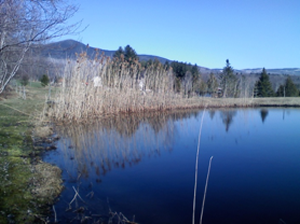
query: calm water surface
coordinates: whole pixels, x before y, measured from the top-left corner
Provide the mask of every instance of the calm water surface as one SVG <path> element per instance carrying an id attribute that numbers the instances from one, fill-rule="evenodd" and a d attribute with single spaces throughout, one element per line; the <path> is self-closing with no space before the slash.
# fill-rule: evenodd
<path id="1" fill-rule="evenodd" d="M 93 223 L 99 220 L 108 221 L 110 212 L 122 212 L 130 221 L 135 217 L 135 222 L 145 224 L 192 223 L 192 210 L 196 154 L 199 129 L 203 110 L 168 114 L 154 114 L 121 116 L 88 125 L 75 125 L 68 127 L 57 127 L 57 132 L 62 138 L 57 144 L 58 149 L 45 155 L 44 160 L 59 166 L 63 171 L 65 189 L 55 206 L 58 220 L 62 223 L 78 223 L 86 216 L 86 223 Z M 260 108 L 258 109 L 244 109 L 210 110 L 205 112 L 200 149 L 197 197 L 197 224 L 199 219 L 209 158 L 214 155 L 207 192 L 203 220 L 203 224 L 272 223 L 300 223 L 300 109 L 284 109 Z M 75 194 L 73 187 L 77 189 L 84 202 L 78 197 L 69 205 Z"/>

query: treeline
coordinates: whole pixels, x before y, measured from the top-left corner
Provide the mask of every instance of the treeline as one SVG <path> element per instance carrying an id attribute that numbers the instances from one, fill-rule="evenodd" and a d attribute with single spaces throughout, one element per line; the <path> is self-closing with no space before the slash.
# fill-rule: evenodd
<path id="1" fill-rule="evenodd" d="M 158 61 L 157 59 L 140 62 L 137 53 L 128 45 L 123 49 L 121 46 L 115 53 L 113 58 L 128 62 L 131 67 L 135 63 L 139 66 L 141 71 L 150 67 L 154 69 L 160 69 L 171 70 L 175 78 L 174 83 L 173 90 L 178 93 L 180 92 L 189 97 L 195 95 L 217 97 L 228 97 L 232 98 L 245 97 L 294 97 L 300 95 L 299 89 L 288 75 L 284 84 L 280 85 L 278 89 L 273 89 L 272 84 L 265 68 L 264 67 L 257 81 L 247 75 L 235 73 L 234 69 L 230 64 L 229 60 L 226 60 L 226 64 L 222 71 L 222 72 L 215 74 L 210 72 L 209 77 L 204 78 L 201 74 L 197 65 L 198 64 L 193 65 L 189 63 L 174 61 L 171 62 L 167 61 L 163 64 Z"/>
<path id="2" fill-rule="evenodd" d="M 299 85 L 298 88 L 289 75 L 283 83 L 282 78 L 278 79 L 272 83 L 266 69 L 262 70 L 261 74 L 257 75 L 248 75 L 235 72 L 228 59 L 222 71 L 208 74 L 201 74 L 197 64 L 193 65 L 189 63 L 174 61 L 167 61 L 163 64 L 157 59 L 145 61 L 140 61 L 136 51 L 129 45 L 126 46 L 120 48 L 114 53 L 113 58 L 107 60 L 112 60 L 113 64 L 112 68 L 119 77 L 123 77 L 125 73 L 122 73 L 126 67 L 126 74 L 138 82 L 146 78 L 153 79 L 147 87 L 154 90 L 158 83 L 154 81 L 163 74 L 167 74 L 170 85 L 168 89 L 173 92 L 187 97 L 200 96 L 234 98 L 269 97 L 292 97 L 299 96 Z M 20 79 L 28 79 L 29 73 L 31 78 L 40 80 L 44 74 L 47 74 L 52 81 L 60 80 L 63 68 L 62 61 L 56 61 L 52 59 L 53 64 L 48 60 L 39 60 L 38 66 L 29 66 L 37 58 L 28 56 L 20 68 L 18 75 Z M 98 57 L 103 59 L 102 55 L 98 51 Z"/>
<path id="3" fill-rule="evenodd" d="M 295 97 L 300 96 L 300 92 L 292 80 L 290 76 L 287 77 L 285 83 L 280 85 L 276 92 L 275 92 L 269 79 L 269 76 L 266 71 L 264 67 L 263 70 L 258 81 L 255 83 L 254 92 L 254 96 L 257 97 L 276 97 L 274 96 L 281 97 Z"/>
<path id="4" fill-rule="evenodd" d="M 175 61 L 171 62 L 167 61 L 163 64 L 157 59 L 145 61 L 140 62 L 137 54 L 135 50 L 130 47 L 128 44 L 124 49 L 121 47 L 114 53 L 113 59 L 116 64 L 120 63 L 126 63 L 130 68 L 135 69 L 136 73 L 136 78 L 143 78 L 146 71 L 152 70 L 152 74 L 164 70 L 168 74 L 172 73 L 172 88 L 174 92 L 178 93 L 182 93 L 189 97 L 193 95 L 199 95 L 204 94 L 207 90 L 206 84 L 203 80 L 199 71 L 198 66 L 186 63 Z"/>

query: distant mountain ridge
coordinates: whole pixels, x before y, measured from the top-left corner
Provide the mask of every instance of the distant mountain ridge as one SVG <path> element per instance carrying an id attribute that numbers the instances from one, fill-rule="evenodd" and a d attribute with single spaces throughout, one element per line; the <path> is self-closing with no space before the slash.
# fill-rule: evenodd
<path id="1" fill-rule="evenodd" d="M 89 57 L 94 57 L 96 53 L 96 49 L 98 49 L 100 53 L 104 53 L 106 56 L 113 57 L 115 50 L 107 50 L 99 48 L 92 47 L 84 44 L 80 42 L 73 40 L 65 40 L 61 41 L 38 46 L 34 46 L 33 51 L 38 55 L 44 57 L 51 57 L 57 59 L 67 59 L 65 58 L 75 59 L 77 54 L 84 52 L 86 52 Z M 273 69 L 269 69 L 265 68 L 269 74 L 286 75 L 293 75 L 300 76 L 300 68 L 291 68 Z M 167 61 L 172 63 L 172 60 L 158 56 L 142 54 L 138 54 L 140 61 L 145 61 L 157 59 L 159 61 L 164 64 Z M 250 69 L 234 70 L 238 73 L 248 74 L 261 73 L 262 68 L 256 68 L 254 69 Z M 207 74 L 212 72 L 219 73 L 223 70 L 221 69 L 210 69 L 205 67 L 199 66 L 200 73 Z"/>
<path id="2" fill-rule="evenodd" d="M 58 59 L 63 59 L 67 58 L 74 59 L 76 58 L 76 54 L 79 54 L 83 52 L 86 52 L 89 57 L 94 57 L 96 53 L 96 49 L 98 49 L 100 54 L 104 53 L 105 55 L 112 58 L 116 50 L 107 50 L 99 48 L 92 47 L 84 44 L 80 42 L 73 40 L 63 40 L 65 41 L 61 41 L 48 44 L 44 45 L 36 46 L 36 52 L 40 51 L 40 55 L 46 57 L 50 57 Z M 150 55 L 142 54 L 138 55 L 140 61 L 145 61 L 157 59 L 158 60 L 163 64 L 167 61 L 172 61 L 170 60 L 162 57 Z"/>
<path id="3" fill-rule="evenodd" d="M 268 71 L 266 72 L 272 74 L 289 75 L 296 75 L 300 76 L 300 68 L 283 68 L 281 69 L 265 69 Z M 245 69 L 241 70 L 245 73 L 249 73 L 247 74 L 254 73 L 260 73 L 262 70 L 262 68 L 258 68 L 254 69 Z"/>

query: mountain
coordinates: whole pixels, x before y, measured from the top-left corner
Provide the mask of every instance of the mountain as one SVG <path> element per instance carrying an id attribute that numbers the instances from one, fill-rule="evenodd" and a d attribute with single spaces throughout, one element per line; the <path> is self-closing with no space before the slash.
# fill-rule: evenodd
<path id="1" fill-rule="evenodd" d="M 300 76 L 300 68 L 283 68 L 281 69 L 266 69 L 269 74 L 286 75 L 295 75 Z M 247 74 L 254 73 L 261 73 L 262 69 L 263 68 L 258 68 L 256 69 L 245 69 L 241 70 L 242 72 Z"/>
<path id="2" fill-rule="evenodd" d="M 44 57 L 49 57 L 57 59 L 65 59 L 67 58 L 74 59 L 78 56 L 75 55 L 84 52 L 86 52 L 88 56 L 93 57 L 95 56 L 96 52 L 96 48 L 90 47 L 87 46 L 80 42 L 73 40 L 63 40 L 65 41 L 61 41 L 47 44 L 43 45 L 37 45 L 33 46 L 33 51 L 37 54 Z M 105 55 L 110 57 L 113 56 L 113 55 L 115 51 L 103 50 L 99 49 L 101 54 L 103 52 Z"/>
<path id="3" fill-rule="evenodd" d="M 74 40 L 66 40 L 42 45 L 34 46 L 32 51 L 37 55 L 44 57 L 51 57 L 57 59 L 67 59 L 65 58 L 75 59 L 77 54 L 84 52 L 86 52 L 89 57 L 93 58 L 97 52 L 95 48 Z M 270 74 L 282 76 L 287 75 L 300 76 L 300 68 L 292 68 L 274 69 L 270 69 L 266 68 L 267 72 Z M 167 61 L 172 63 L 172 61 L 166 58 L 160 57 L 159 56 L 140 54 L 139 57 L 140 61 L 145 61 L 157 59 L 163 64 Z M 262 72 L 262 68 L 258 68 L 254 69 L 250 69 L 234 70 L 238 73 L 246 74 L 257 74 Z M 218 73 L 222 72 L 222 69 L 211 69 L 200 66 L 199 67 L 201 74 L 207 75 L 212 72 L 214 73 Z M 104 53 L 107 56 L 112 57 L 116 50 L 107 50 L 98 48 L 100 54 Z"/>
<path id="4" fill-rule="evenodd" d="M 95 55 L 98 49 L 98 50 L 100 54 L 105 53 L 103 54 L 109 57 L 113 57 L 113 56 L 115 52 L 114 50 L 109 50 L 101 49 L 88 46 L 80 42 L 73 40 L 63 40 L 65 41 L 61 41 L 43 45 L 35 46 L 33 47 L 33 51 L 37 54 L 44 57 L 51 57 L 57 59 L 65 59 L 67 58 L 74 59 L 76 58 L 76 54 L 79 54 L 83 52 L 86 52 L 89 57 L 91 58 L 95 57 Z M 140 61 L 145 61 L 157 59 L 158 60 L 163 64 L 167 61 L 171 61 L 170 60 L 162 57 L 150 55 L 146 55 L 142 54 L 144 55 L 138 55 Z"/>

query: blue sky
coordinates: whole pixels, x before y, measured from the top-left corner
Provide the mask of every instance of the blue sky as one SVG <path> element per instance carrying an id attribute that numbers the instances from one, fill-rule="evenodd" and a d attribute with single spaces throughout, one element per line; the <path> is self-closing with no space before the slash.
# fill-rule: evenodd
<path id="1" fill-rule="evenodd" d="M 258 68 L 300 68 L 300 0 L 180 0 L 154 0 L 150 1 L 136 0 L 87 0 L 83 1 L 75 0 L 74 3 L 80 5 L 79 12 L 69 21 L 72 22 L 83 19 L 82 27 L 88 25 L 87 29 L 79 35 L 63 37 L 64 39 L 71 38 L 101 49 L 112 50 L 117 50 L 119 46 L 124 47 L 129 44 L 139 54 L 148 54 L 155 55 L 178 61 L 187 62 L 210 68 L 221 68 L 225 66 L 225 62 L 227 58 L 235 69 Z"/>

